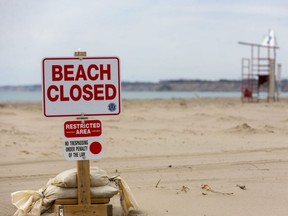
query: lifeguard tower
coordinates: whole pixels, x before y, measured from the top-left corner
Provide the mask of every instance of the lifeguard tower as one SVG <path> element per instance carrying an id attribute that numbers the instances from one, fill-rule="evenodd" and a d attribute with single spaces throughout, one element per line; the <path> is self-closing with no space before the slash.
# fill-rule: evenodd
<path id="1" fill-rule="evenodd" d="M 259 102 L 259 100 L 265 98 L 269 101 L 277 101 L 279 93 L 278 95 L 279 90 L 277 90 L 278 86 L 276 82 L 280 80 L 278 76 L 276 79 L 276 50 L 279 49 L 273 30 L 269 30 L 269 34 L 265 38 L 261 44 L 250 43 L 244 42 L 239 42 L 240 45 L 244 45 L 249 46 L 251 51 L 250 58 L 242 58 L 241 62 L 241 66 L 242 80 L 241 85 L 242 97 L 241 95 L 242 102 Z"/>

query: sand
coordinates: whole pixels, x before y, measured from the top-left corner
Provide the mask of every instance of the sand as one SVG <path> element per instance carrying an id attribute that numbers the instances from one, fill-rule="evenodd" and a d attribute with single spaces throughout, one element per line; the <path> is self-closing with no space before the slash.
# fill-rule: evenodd
<path id="1" fill-rule="evenodd" d="M 105 170 L 112 176 L 120 174 L 128 183 L 142 211 L 142 215 L 157 216 L 163 215 L 168 216 L 180 215 L 185 216 L 197 215 L 202 216 L 223 216 L 288 215 L 288 209 L 288 108 L 288 100 L 282 100 L 276 103 L 269 103 L 263 102 L 251 104 L 242 104 L 240 99 L 180 99 L 158 100 L 123 100 L 123 110 L 120 116 L 108 117 L 99 117 L 103 124 L 105 153 L 102 159 L 90 162 L 92 166 L 98 166 Z M 76 161 L 65 161 L 63 154 L 63 123 L 74 118 L 43 118 L 41 103 L 15 103 L 5 104 L 1 103 L 0 108 L 0 142 L 1 146 L 0 157 L 0 209 L 3 216 L 13 215 L 16 209 L 11 203 L 10 193 L 21 190 L 36 190 L 44 186 L 48 180 L 64 170 L 76 167 Z M 118 195 L 111 200 L 114 208 L 114 215 L 121 215 Z"/>

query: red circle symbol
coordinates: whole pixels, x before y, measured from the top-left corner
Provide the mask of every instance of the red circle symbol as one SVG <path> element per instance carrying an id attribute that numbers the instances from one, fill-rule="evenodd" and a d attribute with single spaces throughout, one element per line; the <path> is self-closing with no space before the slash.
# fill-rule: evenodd
<path id="1" fill-rule="evenodd" d="M 99 154 L 102 150 L 102 145 L 98 142 L 92 142 L 90 145 L 90 152 L 94 154 Z"/>

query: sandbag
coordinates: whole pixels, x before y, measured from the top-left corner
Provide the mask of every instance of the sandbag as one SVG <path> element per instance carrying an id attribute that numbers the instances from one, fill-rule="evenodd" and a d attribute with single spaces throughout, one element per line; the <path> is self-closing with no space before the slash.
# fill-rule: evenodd
<path id="1" fill-rule="evenodd" d="M 77 198 L 78 194 L 77 192 L 77 188 L 64 188 L 53 185 L 49 185 L 46 187 L 42 188 L 37 191 L 25 190 L 27 191 L 20 191 L 12 193 L 11 196 L 12 204 L 16 206 L 18 209 L 14 215 L 15 216 L 40 216 L 41 212 L 42 212 L 50 207 L 56 199 L 67 198 Z M 109 185 L 104 185 L 106 186 L 92 187 L 90 189 L 92 199 L 93 198 L 110 198 L 118 193 L 118 189 Z"/>
<path id="2" fill-rule="evenodd" d="M 47 185 L 54 185 L 59 187 L 70 188 L 77 188 L 77 169 L 73 168 L 75 169 L 70 169 L 62 172 L 52 179 L 48 181 Z M 107 185 L 109 182 L 109 178 L 106 172 L 98 167 L 90 167 L 90 183 L 91 187 L 95 187 Z"/>
<path id="3" fill-rule="evenodd" d="M 50 208 L 56 199 L 77 198 L 78 194 L 77 189 L 77 169 L 71 169 L 63 172 L 59 174 L 54 178 L 49 180 L 45 187 L 42 188 L 37 191 L 28 190 L 20 191 L 15 192 L 11 194 L 12 204 L 16 206 L 18 210 L 15 212 L 14 216 L 39 216 Z M 127 214 L 132 210 L 138 210 L 138 205 L 127 183 L 119 176 L 114 177 L 109 179 L 105 171 L 97 167 L 90 167 L 90 173 L 91 185 L 90 190 L 91 194 L 91 198 L 111 198 L 119 192 L 120 197 L 120 201 L 123 211 Z M 109 181 L 114 181 L 118 187 L 118 189 L 109 185 Z"/>
<path id="4" fill-rule="evenodd" d="M 57 199 L 68 198 L 77 198 L 78 194 L 77 192 L 77 188 L 64 188 L 53 185 L 49 185 L 48 187 L 43 190 L 43 205 L 49 204 L 53 202 L 53 201 Z M 92 187 L 90 188 L 91 196 L 91 198 L 110 198 L 112 197 L 118 193 L 118 189 L 109 185 L 104 185 L 106 186 Z"/>
<path id="5" fill-rule="evenodd" d="M 13 216 L 37 216 L 41 214 L 42 198 L 41 200 L 42 194 L 37 191 L 27 190 L 23 191 L 21 191 L 15 192 L 11 194 L 11 200 L 13 205 L 17 207 L 18 210 L 17 210 Z"/>
<path id="6" fill-rule="evenodd" d="M 139 208 L 135 198 L 134 197 L 130 188 L 123 178 L 119 177 L 121 176 L 117 176 L 113 178 L 110 180 L 115 181 L 119 189 L 120 200 L 121 206 L 125 214 L 128 215 L 128 213 L 132 210 L 138 210 Z"/>

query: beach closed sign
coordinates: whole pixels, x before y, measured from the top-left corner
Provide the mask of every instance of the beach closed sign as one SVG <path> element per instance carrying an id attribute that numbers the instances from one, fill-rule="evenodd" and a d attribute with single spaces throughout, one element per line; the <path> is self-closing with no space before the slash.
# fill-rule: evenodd
<path id="1" fill-rule="evenodd" d="M 103 144 L 102 129 L 102 125 L 101 121 L 97 120 L 85 120 L 84 122 L 77 120 L 73 121 L 66 121 L 64 124 L 64 137 L 65 135 L 64 144 L 64 156 L 66 160 L 90 160 L 99 159 L 103 157 Z"/>
<path id="2" fill-rule="evenodd" d="M 42 82 L 43 108 L 44 116 L 49 117 L 80 116 L 81 114 L 87 116 L 114 115 L 120 114 L 121 108 L 121 100 L 120 96 L 121 92 L 120 75 L 120 60 L 116 57 L 90 57 L 78 58 L 74 57 L 72 58 L 45 58 L 42 62 Z"/>

